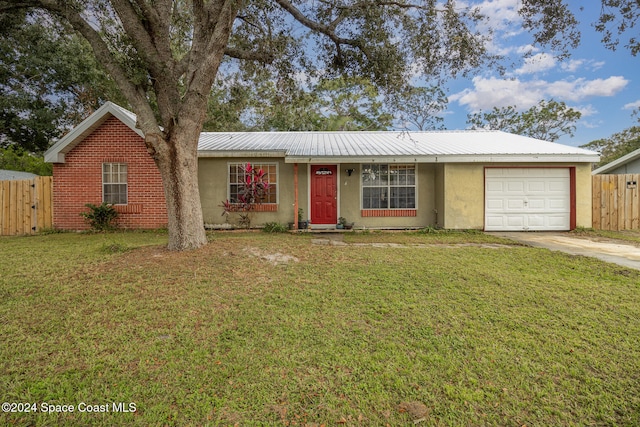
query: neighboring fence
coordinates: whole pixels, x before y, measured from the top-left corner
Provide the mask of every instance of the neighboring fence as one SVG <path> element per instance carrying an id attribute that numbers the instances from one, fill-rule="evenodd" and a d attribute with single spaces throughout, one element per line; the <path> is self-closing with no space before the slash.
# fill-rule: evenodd
<path id="1" fill-rule="evenodd" d="M 593 216 L 593 228 L 604 230 L 628 230 L 640 228 L 640 201 L 638 184 L 640 184 L 640 174 L 618 174 L 616 175 L 594 175 L 592 180 L 593 190 L 593 200 L 592 204 Z"/>
<path id="2" fill-rule="evenodd" d="M 53 202 L 52 194 L 53 178 L 48 176 L 28 180 L 0 181 L 0 235 L 17 235 L 32 234 L 53 227 L 53 212 L 52 208 Z"/>

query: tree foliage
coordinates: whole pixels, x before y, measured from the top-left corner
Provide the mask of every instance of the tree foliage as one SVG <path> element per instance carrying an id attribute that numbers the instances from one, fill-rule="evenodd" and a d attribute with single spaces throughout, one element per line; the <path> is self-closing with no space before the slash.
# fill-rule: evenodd
<path id="1" fill-rule="evenodd" d="M 52 176 L 52 165 L 44 162 L 44 158 L 40 155 L 33 154 L 16 145 L 5 148 L 0 148 L 0 169 L 28 172 L 43 176 Z"/>
<path id="2" fill-rule="evenodd" d="M 396 113 L 396 119 L 400 124 L 400 128 L 405 128 L 414 127 L 421 131 L 430 130 L 442 129 L 444 120 L 442 114 L 447 108 L 448 100 L 441 88 L 436 86 L 428 87 L 420 87 L 408 86 L 389 97 L 389 102 L 391 109 Z"/>
<path id="3" fill-rule="evenodd" d="M 26 15 L 22 12 L 0 14 L 0 146 L 5 147 L 16 145 L 30 151 L 39 152 L 46 150 L 51 142 L 79 122 L 106 100 L 123 101 L 112 82 L 97 63 L 86 41 L 52 22 L 44 16 L 37 14 Z"/>
<path id="4" fill-rule="evenodd" d="M 620 132 L 618 132 L 609 137 L 592 141 L 582 146 L 584 148 L 590 149 L 601 153 L 601 160 L 597 167 L 605 165 L 627 154 L 640 148 L 640 126 L 633 126 Z"/>
<path id="5" fill-rule="evenodd" d="M 274 79 L 258 79 L 247 82 L 235 82 L 227 87 L 215 85 L 207 120 L 203 129 L 211 131 L 290 131 L 387 130 L 392 124 L 392 115 L 388 112 L 378 88 L 366 79 L 338 77 L 331 79 L 322 79 L 314 84 L 303 84 L 290 78 L 285 77 Z"/>
<path id="6" fill-rule="evenodd" d="M 602 33 L 602 42 L 608 48 L 614 50 L 618 47 L 621 42 L 621 36 L 627 40 L 622 42 L 634 57 L 640 52 L 640 40 L 637 36 L 637 26 L 640 19 L 640 3 L 636 0 L 602 0 L 602 11 L 598 20 L 595 26 L 596 30 Z"/>
<path id="7" fill-rule="evenodd" d="M 467 123 L 471 125 L 471 129 L 484 129 L 499 130 L 553 142 L 565 135 L 573 136 L 575 129 L 575 122 L 580 119 L 582 113 L 569 107 L 565 103 L 552 100 L 547 101 L 543 100 L 528 110 L 519 113 L 514 105 L 500 108 L 496 107 L 490 112 L 480 112 L 468 114 Z"/>
<path id="8" fill-rule="evenodd" d="M 584 148 L 590 149 L 601 153 L 601 161 L 595 167 L 599 167 L 607 164 L 615 160 L 640 148 L 640 125 L 636 124 L 620 132 L 618 132 L 609 137 L 592 141 L 582 146 Z M 640 110 L 635 110 L 632 115 L 640 124 Z"/>

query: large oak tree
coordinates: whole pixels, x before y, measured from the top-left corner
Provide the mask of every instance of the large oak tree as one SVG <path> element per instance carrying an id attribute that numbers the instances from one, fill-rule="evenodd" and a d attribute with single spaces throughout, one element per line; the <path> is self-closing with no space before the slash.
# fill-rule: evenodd
<path id="1" fill-rule="evenodd" d="M 474 25 L 482 19 L 476 10 L 451 0 L 389 0 L 112 0 L 0 0 L 0 12 L 23 10 L 27 17 L 34 11 L 40 11 L 74 30 L 88 41 L 99 63 L 105 67 L 136 114 L 147 147 L 162 175 L 169 217 L 169 248 L 176 250 L 195 248 L 206 244 L 197 179 L 197 141 L 206 116 L 212 85 L 224 61 L 236 60 L 236 67 L 249 73 L 267 63 L 276 72 L 290 75 L 299 71 L 316 71 L 327 77 L 338 75 L 366 78 L 383 88 L 401 87 L 417 73 L 434 80 L 466 73 L 493 61 L 486 48 L 490 35 L 477 32 Z M 536 43 L 549 45 L 561 55 L 578 42 L 575 19 L 564 0 L 522 0 L 521 14 Z"/>

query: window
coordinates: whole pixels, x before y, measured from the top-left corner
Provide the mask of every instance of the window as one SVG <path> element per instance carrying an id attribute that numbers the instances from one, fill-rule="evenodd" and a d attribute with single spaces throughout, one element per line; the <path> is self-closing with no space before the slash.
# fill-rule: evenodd
<path id="1" fill-rule="evenodd" d="M 103 202 L 111 204 L 127 204 L 127 164 L 121 163 L 103 163 L 102 171 L 103 175 Z"/>
<path id="2" fill-rule="evenodd" d="M 416 194 L 415 165 L 364 164 L 362 167 L 362 209 L 416 209 Z"/>
<path id="3" fill-rule="evenodd" d="M 277 164 L 273 163 L 251 163 L 252 167 L 256 169 L 262 169 L 265 173 L 265 180 L 269 183 L 269 187 L 267 193 L 262 201 L 265 204 L 274 204 L 278 203 L 277 196 L 277 190 L 278 186 L 277 177 Z M 239 193 L 241 193 L 245 178 L 245 174 L 244 169 L 247 163 L 231 163 L 229 166 L 229 175 L 228 200 L 233 203 L 237 203 Z"/>

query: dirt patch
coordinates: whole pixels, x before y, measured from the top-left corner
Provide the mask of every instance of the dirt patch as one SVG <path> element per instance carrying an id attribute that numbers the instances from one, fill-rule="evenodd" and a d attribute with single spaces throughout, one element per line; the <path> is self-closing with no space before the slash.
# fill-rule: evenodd
<path id="1" fill-rule="evenodd" d="M 421 402 L 413 401 L 411 402 L 402 402 L 398 407 L 398 412 L 409 414 L 416 424 L 417 422 L 423 421 L 428 413 L 428 407 Z"/>
<path id="2" fill-rule="evenodd" d="M 280 252 L 273 253 L 257 248 L 253 247 L 249 247 L 244 249 L 244 251 L 255 257 L 259 258 L 268 262 L 273 265 L 286 264 L 290 262 L 299 262 L 298 258 L 294 256 L 280 253 Z"/>

